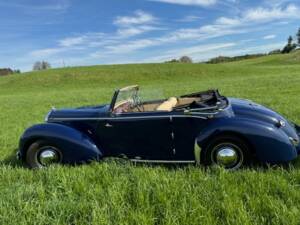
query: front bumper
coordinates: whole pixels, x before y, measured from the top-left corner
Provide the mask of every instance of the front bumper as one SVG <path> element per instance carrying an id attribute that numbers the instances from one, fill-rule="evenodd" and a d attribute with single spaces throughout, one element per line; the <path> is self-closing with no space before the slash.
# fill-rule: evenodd
<path id="1" fill-rule="evenodd" d="M 21 152 L 19 150 L 16 154 L 16 156 L 17 160 L 21 160 L 22 156 L 21 157 Z"/>
<path id="2" fill-rule="evenodd" d="M 296 132 L 298 136 L 298 140 L 299 140 L 300 140 L 300 126 L 299 126 L 295 124 L 294 125 L 294 126 L 296 130 Z M 300 153 L 300 142 L 298 141 L 298 146 L 297 144 L 296 149 L 298 153 L 299 155 Z"/>

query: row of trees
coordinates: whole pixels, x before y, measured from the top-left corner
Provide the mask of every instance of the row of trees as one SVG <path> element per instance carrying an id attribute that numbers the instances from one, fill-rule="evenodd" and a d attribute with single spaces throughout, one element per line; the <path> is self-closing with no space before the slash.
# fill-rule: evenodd
<path id="1" fill-rule="evenodd" d="M 18 73 L 22 73 L 21 72 L 20 70 L 14 70 L 10 68 L 0 68 L 0 76 L 5 76 Z"/>
<path id="2" fill-rule="evenodd" d="M 39 61 L 35 62 L 33 66 L 33 70 L 36 71 L 50 69 L 51 67 L 50 63 L 49 63 L 46 61 Z M 19 70 L 14 70 L 10 68 L 0 68 L 0 76 L 5 76 L 13 74 L 18 74 L 22 72 Z"/>
<path id="3" fill-rule="evenodd" d="M 166 63 L 193 63 L 193 61 L 191 57 L 187 56 L 182 56 L 181 58 L 177 59 L 173 59 L 169 61 L 166 61 Z"/>

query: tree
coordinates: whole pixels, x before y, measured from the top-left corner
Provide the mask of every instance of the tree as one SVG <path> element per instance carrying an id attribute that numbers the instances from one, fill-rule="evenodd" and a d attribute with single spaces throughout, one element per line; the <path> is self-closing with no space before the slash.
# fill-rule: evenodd
<path id="1" fill-rule="evenodd" d="M 173 59 L 169 61 L 164 62 L 167 63 L 178 63 L 180 61 L 176 59 Z"/>
<path id="2" fill-rule="evenodd" d="M 276 49 L 271 51 L 267 54 L 269 55 L 280 54 L 281 53 L 281 49 Z"/>
<path id="3" fill-rule="evenodd" d="M 14 72 L 12 73 L 16 74 L 20 74 L 22 72 L 18 69 L 12 71 Z"/>
<path id="4" fill-rule="evenodd" d="M 294 42 L 293 44 L 293 40 L 292 36 L 289 36 L 287 45 L 283 48 L 282 53 L 289 53 L 297 47 L 297 46 Z"/>
<path id="5" fill-rule="evenodd" d="M 4 76 L 8 75 L 13 74 L 13 70 L 10 68 L 3 68 L 1 69 L 0 67 L 0 76 Z"/>
<path id="6" fill-rule="evenodd" d="M 289 36 L 288 41 L 288 45 L 291 46 L 293 41 L 293 40 L 292 36 Z"/>
<path id="7" fill-rule="evenodd" d="M 46 70 L 51 68 L 51 67 L 50 63 L 49 63 L 45 61 L 38 61 L 34 63 L 33 68 L 34 71 L 42 70 Z"/>
<path id="8" fill-rule="evenodd" d="M 186 56 L 183 56 L 178 60 L 182 63 L 193 63 L 192 59 L 190 57 Z"/>
<path id="9" fill-rule="evenodd" d="M 299 47 L 300 45 L 300 29 L 299 27 L 297 34 L 297 43 Z"/>

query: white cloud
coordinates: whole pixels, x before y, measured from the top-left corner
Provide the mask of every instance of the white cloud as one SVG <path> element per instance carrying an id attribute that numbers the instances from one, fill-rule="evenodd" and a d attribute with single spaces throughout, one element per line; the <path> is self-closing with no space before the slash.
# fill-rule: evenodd
<path id="1" fill-rule="evenodd" d="M 285 7 L 273 7 L 271 8 L 267 7 L 267 8 L 260 7 L 247 10 L 246 12 L 239 17 L 231 18 L 225 17 L 221 17 L 216 20 L 216 24 L 232 26 L 246 26 L 260 24 L 276 20 L 291 19 L 295 19 L 300 18 L 300 8 L 293 4 L 290 4 Z"/>
<path id="2" fill-rule="evenodd" d="M 181 19 L 176 20 L 179 22 L 192 22 L 197 21 L 203 19 L 203 17 L 199 16 L 191 15 L 189 15 Z"/>
<path id="3" fill-rule="evenodd" d="M 69 47 L 83 45 L 87 45 L 91 42 L 95 41 L 96 40 L 102 40 L 104 36 L 104 34 L 103 33 L 99 33 L 95 32 L 96 33 L 88 33 L 80 35 L 69 37 L 62 39 L 58 41 L 59 45 L 60 46 L 65 47 Z"/>
<path id="4" fill-rule="evenodd" d="M 267 35 L 262 38 L 265 40 L 267 40 L 276 38 L 276 35 Z"/>
<path id="5" fill-rule="evenodd" d="M 32 51 L 30 54 L 31 56 L 39 58 L 40 57 L 46 57 L 59 53 L 63 52 L 65 50 L 62 48 L 46 48 L 48 49 L 43 49 Z"/>
<path id="6" fill-rule="evenodd" d="M 241 21 L 240 19 L 234 19 L 225 17 L 221 17 L 217 19 L 216 22 L 217 24 L 224 25 L 238 25 L 242 22 Z"/>
<path id="7" fill-rule="evenodd" d="M 127 27 L 118 29 L 117 33 L 119 38 L 124 38 L 138 35 L 146 32 L 158 30 L 165 30 L 162 28 L 151 26 L 145 25 L 143 26 Z"/>
<path id="8" fill-rule="evenodd" d="M 239 47 L 244 45 L 243 43 L 249 40 L 243 40 L 236 43 L 217 43 L 206 45 L 198 45 L 190 47 L 184 48 L 174 48 L 168 51 L 163 55 L 155 56 L 151 57 L 141 60 L 141 62 L 160 62 L 170 60 L 174 58 L 178 58 L 184 55 L 189 55 L 195 61 L 206 61 L 214 57 L 219 56 L 233 56 L 247 54 L 266 53 L 276 49 L 280 48 L 285 44 L 281 42 L 269 44 L 270 45 L 263 45 L 247 47 Z"/>
<path id="9" fill-rule="evenodd" d="M 255 9 L 248 10 L 244 16 L 244 19 L 248 21 L 258 21 L 263 22 L 275 20 L 279 19 L 283 19 L 300 18 L 300 8 L 293 4 L 289 4 L 286 8 L 281 7 L 265 8 L 260 7 Z"/>
<path id="10" fill-rule="evenodd" d="M 119 16 L 115 19 L 114 24 L 120 26 L 127 26 L 136 25 L 153 23 L 156 19 L 154 16 L 141 10 L 139 10 L 134 13 L 136 15 L 129 17 L 131 16 Z"/>
<path id="11" fill-rule="evenodd" d="M 0 2 L 0 6 L 3 7 L 16 8 L 20 8 L 25 10 L 38 11 L 63 11 L 67 9 L 71 6 L 71 4 L 69 0 L 62 0 L 58 1 L 55 1 L 51 3 L 48 3 L 43 1 L 36 3 L 32 4 L 18 3 L 10 1 L 5 1 L 7 2 L 1 1 Z"/>
<path id="12" fill-rule="evenodd" d="M 217 3 L 217 0 L 150 0 L 148 1 L 153 1 L 167 3 L 174 4 L 185 5 L 189 5 L 204 6 L 208 6 L 213 5 Z"/>
<path id="13" fill-rule="evenodd" d="M 291 2 L 291 0 L 264 0 L 264 2 L 265 4 L 270 6 L 273 7 L 275 6 L 276 7 L 280 6 L 286 3 Z"/>
<path id="14" fill-rule="evenodd" d="M 109 51 L 110 55 L 112 53 L 122 52 L 123 53 L 135 51 L 146 48 L 163 45 L 186 40 L 190 40 L 205 41 L 203 40 L 229 35 L 245 33 L 258 29 L 259 24 L 265 23 L 266 20 L 271 21 L 281 19 L 285 19 L 300 18 L 300 12 L 299 8 L 291 4 L 284 8 L 280 7 L 274 8 L 257 8 L 251 9 L 245 12 L 245 14 L 239 17 L 230 18 L 226 17 L 221 17 L 216 19 L 214 23 L 206 25 L 199 27 L 187 29 L 179 29 L 167 34 L 157 37 L 150 38 L 144 39 L 140 39 L 118 44 L 114 44 L 113 46 L 106 46 L 105 49 Z"/>
<path id="15" fill-rule="evenodd" d="M 154 46 L 158 44 L 157 40 L 145 39 L 141 39 L 139 40 L 133 41 L 125 43 L 126 44 L 122 44 L 111 46 L 107 46 L 106 49 L 111 53 L 125 53 L 133 51 L 147 47 Z"/>
<path id="16" fill-rule="evenodd" d="M 144 38 L 132 38 L 143 33 L 163 29 L 156 26 L 158 19 L 148 13 L 141 11 L 136 11 L 134 16 L 130 17 L 117 17 L 114 23 L 117 27 L 115 33 L 88 33 L 69 37 L 59 40 L 57 45 L 52 48 L 42 49 L 31 52 L 30 56 L 40 57 L 44 57 L 53 55 L 57 56 L 74 51 L 79 50 L 86 49 L 87 57 L 94 59 L 106 57 L 126 57 L 127 53 L 135 52 L 142 49 L 160 46 L 169 49 L 176 45 L 175 43 L 198 43 L 206 40 L 224 36 L 251 32 L 259 30 L 266 21 L 271 21 L 283 19 L 284 21 L 296 18 L 300 18 L 300 11 L 297 6 L 290 4 L 285 7 L 261 8 L 261 7 L 248 10 L 238 17 L 222 17 L 218 18 L 212 23 L 197 27 L 180 29 L 176 29 L 170 32 Z M 190 54 L 196 55 L 200 53 L 194 48 L 184 50 L 191 50 Z M 275 37 L 268 35 L 263 39 L 270 39 Z"/>
<path id="17" fill-rule="evenodd" d="M 117 26 L 119 27 L 117 31 L 118 38 L 123 38 L 135 36 L 143 33 L 156 30 L 160 30 L 162 28 L 155 27 L 151 25 L 155 23 L 157 23 L 158 19 L 151 14 L 143 11 L 142 10 L 139 10 L 135 11 L 133 16 L 119 16 L 115 19 L 113 23 Z"/>
<path id="18" fill-rule="evenodd" d="M 80 44 L 84 42 L 85 36 L 82 36 L 78 37 L 71 37 L 60 40 L 59 43 L 62 46 L 69 47 L 71 46 Z"/>

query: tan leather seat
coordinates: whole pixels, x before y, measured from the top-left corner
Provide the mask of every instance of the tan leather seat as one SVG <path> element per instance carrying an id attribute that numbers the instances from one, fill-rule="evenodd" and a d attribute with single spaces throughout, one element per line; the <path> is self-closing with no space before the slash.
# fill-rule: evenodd
<path id="1" fill-rule="evenodd" d="M 175 97 L 171 97 L 166 101 L 165 101 L 156 108 L 157 111 L 172 111 L 173 107 L 175 107 L 177 103 L 177 98 Z"/>

